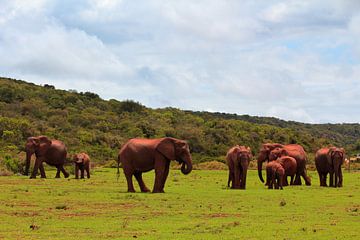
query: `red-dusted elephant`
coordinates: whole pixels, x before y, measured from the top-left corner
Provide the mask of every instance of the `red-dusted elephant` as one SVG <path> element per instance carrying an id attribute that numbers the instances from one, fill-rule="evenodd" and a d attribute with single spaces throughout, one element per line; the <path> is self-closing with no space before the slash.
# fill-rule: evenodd
<path id="1" fill-rule="evenodd" d="M 142 192 L 149 192 L 149 189 L 145 185 L 142 178 L 142 173 L 155 169 L 155 180 L 153 189 L 153 193 L 157 193 L 164 192 L 164 187 L 169 171 L 170 161 L 175 160 L 181 164 L 182 164 L 181 171 L 184 174 L 189 174 L 192 169 L 192 161 L 189 146 L 185 141 L 173 138 L 167 137 L 166 138 L 152 139 L 131 139 L 121 148 L 118 157 L 118 173 L 119 171 L 119 165 L 121 162 L 128 186 L 128 192 L 135 192 L 132 180 L 132 176 L 134 175 L 139 184 Z"/>
<path id="2" fill-rule="evenodd" d="M 276 160 L 274 159 L 270 159 L 270 152 L 276 148 L 283 150 L 281 154 L 284 155 L 292 157 L 296 160 L 297 166 L 297 170 L 294 185 L 301 185 L 301 181 L 300 176 L 304 178 L 306 186 L 307 185 L 311 185 L 311 181 L 310 179 L 306 174 L 306 159 L 307 161 L 306 153 L 303 147 L 297 144 L 291 144 L 285 145 L 274 143 L 265 143 L 267 144 L 263 144 L 261 148 L 259 153 L 257 162 L 258 166 L 258 174 L 261 181 L 264 182 L 262 175 L 262 166 L 263 162 L 267 161 Z"/>
<path id="3" fill-rule="evenodd" d="M 37 137 L 28 137 L 25 147 L 26 153 L 26 158 L 25 175 L 29 174 L 31 156 L 35 153 L 36 159 L 32 174 L 31 174 L 30 178 L 36 178 L 37 173 L 38 169 L 40 170 L 41 178 L 46 178 L 43 162 L 46 162 L 48 165 L 57 167 L 56 179 L 60 177 L 60 170 L 63 174 L 66 179 L 69 175 L 63 167 L 66 159 L 67 154 L 67 150 L 65 144 L 58 140 L 51 140 L 45 136 L 39 136 Z"/>
<path id="4" fill-rule="evenodd" d="M 246 182 L 247 172 L 250 160 L 252 159 L 251 149 L 249 147 L 241 146 L 237 145 L 229 149 L 226 156 L 226 161 L 227 163 L 229 168 L 228 187 L 230 186 L 230 182 L 232 183 L 231 186 L 232 189 L 245 189 L 246 187 Z"/>
<path id="5" fill-rule="evenodd" d="M 90 178 L 90 158 L 88 154 L 84 153 L 79 153 L 74 155 L 73 159 L 75 166 L 75 178 L 78 179 L 79 177 L 79 170 L 81 173 L 81 178 L 84 178 L 84 172 L 85 170 L 87 174 L 87 178 Z"/>
<path id="6" fill-rule="evenodd" d="M 267 179 L 267 184 L 269 189 L 273 188 L 278 189 L 278 188 L 283 189 L 284 183 L 288 181 L 286 179 L 289 175 L 291 178 L 290 185 L 293 185 L 293 181 L 297 170 L 297 165 L 296 160 L 292 157 L 286 156 L 282 156 L 276 160 L 268 162 L 268 163 L 266 167 Z"/>
<path id="7" fill-rule="evenodd" d="M 318 173 L 320 181 L 320 186 L 327 186 L 326 182 L 327 174 L 331 175 L 330 176 L 330 187 L 343 187 L 343 179 L 341 167 L 344 161 L 345 157 L 345 151 L 343 148 L 331 147 L 329 148 L 322 148 L 317 151 L 315 157 L 315 163 Z M 335 179 L 334 178 L 335 174 Z"/>

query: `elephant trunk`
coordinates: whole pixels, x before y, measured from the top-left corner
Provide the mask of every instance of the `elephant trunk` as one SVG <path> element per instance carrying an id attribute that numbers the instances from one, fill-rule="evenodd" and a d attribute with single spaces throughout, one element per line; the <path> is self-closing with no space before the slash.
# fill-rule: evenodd
<path id="1" fill-rule="evenodd" d="M 187 158 L 183 160 L 181 168 L 181 172 L 186 175 L 190 173 L 192 170 L 192 164 L 191 157 L 187 157 Z"/>
<path id="2" fill-rule="evenodd" d="M 29 172 L 30 164 L 32 153 L 27 151 L 26 154 L 26 161 L 24 175 L 28 176 Z"/>
<path id="3" fill-rule="evenodd" d="M 262 165 L 263 161 L 259 160 L 258 161 L 257 163 L 258 167 L 258 173 L 259 179 L 262 180 L 260 181 L 264 183 L 264 180 L 262 174 Z"/>

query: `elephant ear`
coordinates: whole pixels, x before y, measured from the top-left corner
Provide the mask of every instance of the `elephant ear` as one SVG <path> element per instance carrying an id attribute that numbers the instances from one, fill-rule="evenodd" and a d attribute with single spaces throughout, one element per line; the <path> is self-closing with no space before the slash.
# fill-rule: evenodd
<path id="1" fill-rule="evenodd" d="M 176 159 L 175 155 L 175 151 L 174 140 L 170 138 L 163 138 L 158 144 L 156 148 L 157 151 L 159 152 L 168 159 L 170 160 L 174 160 Z"/>
<path id="2" fill-rule="evenodd" d="M 246 147 L 246 149 L 249 153 L 249 159 L 250 161 L 253 157 L 252 152 L 250 147 Z"/>
<path id="3" fill-rule="evenodd" d="M 39 143 L 37 144 L 38 146 L 40 151 L 42 152 L 46 152 L 52 144 L 52 142 L 48 137 L 44 136 L 40 136 L 35 140 Z"/>
<path id="4" fill-rule="evenodd" d="M 288 152 L 284 149 L 282 149 L 281 152 L 281 156 L 288 156 Z"/>

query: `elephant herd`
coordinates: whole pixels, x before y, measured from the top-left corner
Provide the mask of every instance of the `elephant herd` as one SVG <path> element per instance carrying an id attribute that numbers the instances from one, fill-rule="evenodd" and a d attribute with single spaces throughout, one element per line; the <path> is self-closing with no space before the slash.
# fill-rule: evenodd
<path id="1" fill-rule="evenodd" d="M 64 143 L 58 140 L 51 140 L 45 136 L 40 136 L 36 137 L 28 137 L 25 147 L 26 155 L 25 175 L 29 175 L 30 162 L 32 155 L 35 154 L 36 158 L 32 174 L 31 174 L 30 178 L 35 178 L 39 169 L 40 171 L 41 178 L 46 178 L 43 162 L 47 163 L 48 165 L 53 166 L 57 168 L 56 178 L 60 178 L 60 172 L 62 172 L 65 178 L 69 178 L 69 173 L 64 169 L 64 165 L 66 161 L 67 155 L 67 149 Z M 84 178 L 84 170 L 87 174 L 87 178 L 90 178 L 90 160 L 89 156 L 85 153 L 74 154 L 73 159 L 75 166 L 75 178 L 79 178 L 79 170 L 81 173 L 81 178 Z"/>
<path id="2" fill-rule="evenodd" d="M 181 164 L 181 173 L 188 174 L 192 171 L 193 165 L 188 143 L 186 141 L 169 137 L 155 139 L 141 139 L 139 138 L 131 139 L 122 146 L 118 155 L 118 163 L 117 170 L 119 175 L 120 164 L 123 169 L 124 174 L 126 178 L 128 192 L 135 192 L 132 179 L 134 175 L 138 183 L 142 192 L 151 192 L 142 179 L 142 173 L 155 169 L 155 179 L 152 193 L 159 193 L 164 192 L 164 187 L 169 171 L 171 159 Z M 259 179 L 264 182 L 262 174 L 262 165 L 266 160 L 266 185 L 270 188 L 281 189 L 289 184 L 286 177 L 291 177 L 290 185 L 301 185 L 301 176 L 304 180 L 306 185 L 311 185 L 311 180 L 306 174 L 306 164 L 307 158 L 306 153 L 303 147 L 297 144 L 288 144 L 266 143 L 261 146 L 257 159 L 258 173 Z M 26 157 L 25 176 L 29 173 L 31 155 L 35 154 L 36 158 L 34 167 L 30 178 L 35 178 L 39 169 L 42 178 L 46 177 L 43 165 L 44 162 L 57 168 L 56 178 L 60 177 L 61 171 L 66 179 L 69 175 L 64 168 L 67 156 L 67 150 L 64 143 L 58 140 L 51 140 L 45 136 L 29 137 L 25 145 Z M 326 181 L 327 175 L 330 174 L 330 186 L 335 187 L 342 187 L 343 178 L 342 177 L 341 166 L 344 161 L 345 153 L 343 148 L 329 147 L 318 150 L 315 157 L 315 162 L 320 180 L 320 186 L 327 186 Z M 229 168 L 228 183 L 228 187 L 235 189 L 246 189 L 246 184 L 247 172 L 250 162 L 253 157 L 250 147 L 236 145 L 228 150 L 226 157 L 226 162 Z M 81 174 L 81 178 L 84 178 L 84 171 L 90 179 L 90 157 L 85 153 L 78 153 L 73 156 L 73 162 L 75 165 L 75 178 L 79 178 L 79 171 Z"/>

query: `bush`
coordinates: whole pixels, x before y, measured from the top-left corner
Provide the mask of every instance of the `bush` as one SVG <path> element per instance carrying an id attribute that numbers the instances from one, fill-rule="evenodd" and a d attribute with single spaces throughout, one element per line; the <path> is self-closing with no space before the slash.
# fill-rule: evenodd
<path id="1" fill-rule="evenodd" d="M 25 163 L 16 159 L 12 158 L 12 156 L 10 155 L 5 155 L 4 159 L 3 160 L 3 164 L 6 169 L 14 173 L 22 173 L 23 169 Z"/>

